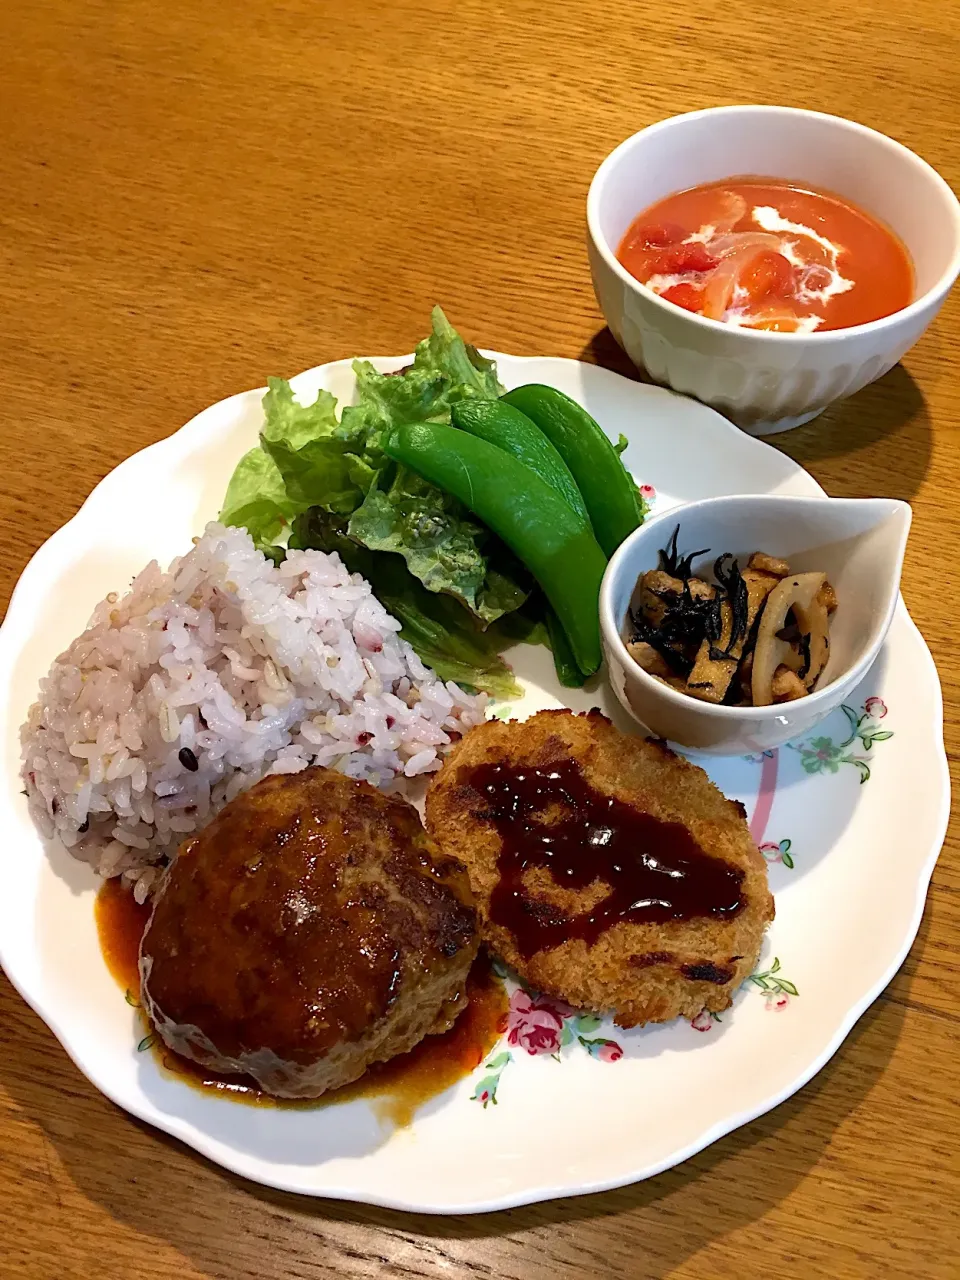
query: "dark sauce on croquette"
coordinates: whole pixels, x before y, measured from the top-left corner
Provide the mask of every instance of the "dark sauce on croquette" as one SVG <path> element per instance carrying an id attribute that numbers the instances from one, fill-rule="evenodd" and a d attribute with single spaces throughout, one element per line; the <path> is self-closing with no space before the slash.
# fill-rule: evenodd
<path id="1" fill-rule="evenodd" d="M 475 817 L 491 822 L 500 834 L 499 879 L 491 897 L 490 918 L 512 933 L 524 958 L 572 939 L 582 939 L 589 947 L 608 929 L 619 923 L 645 924 L 702 917 L 730 919 L 745 906 L 741 888 L 745 873 L 722 860 L 705 854 L 682 823 L 660 820 L 590 786 L 576 762 L 567 758 L 541 767 L 490 763 L 473 768 L 464 781 L 483 797 L 484 806 Z M 583 890 L 599 881 L 610 889 L 591 909 L 571 917 L 552 904 L 530 896 L 524 881 L 527 871 L 544 868 L 560 889 Z"/>

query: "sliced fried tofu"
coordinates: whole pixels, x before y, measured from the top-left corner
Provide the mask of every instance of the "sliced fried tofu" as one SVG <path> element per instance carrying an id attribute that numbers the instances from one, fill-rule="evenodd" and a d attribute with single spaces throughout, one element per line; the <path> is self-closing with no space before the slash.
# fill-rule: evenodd
<path id="1" fill-rule="evenodd" d="M 636 608 L 647 623 L 654 627 L 660 627 L 670 607 L 683 594 L 683 582 L 660 570 L 650 570 L 643 575 L 640 581 L 636 598 Z"/>
<path id="2" fill-rule="evenodd" d="M 692 578 L 687 580 L 687 587 L 693 599 L 699 601 L 707 601 L 712 600 L 716 597 L 717 591 L 716 587 L 698 578 Z"/>
<path id="3" fill-rule="evenodd" d="M 772 699 L 775 704 L 794 700 L 804 697 L 808 691 L 802 679 L 786 665 L 781 665 L 776 670 L 772 682 Z"/>
<path id="4" fill-rule="evenodd" d="M 788 562 L 782 559 L 768 555 L 760 550 L 752 554 L 748 562 L 748 569 L 755 570 L 773 575 L 778 580 L 789 575 L 791 571 Z"/>
<path id="5" fill-rule="evenodd" d="M 736 673 L 746 644 L 758 615 L 768 595 L 777 586 L 779 579 L 768 573 L 749 568 L 742 574 L 747 590 L 747 617 L 744 635 L 732 645 L 733 610 L 725 600 L 721 605 L 721 634 L 715 648 L 729 652 L 729 656 L 720 658 L 711 657 L 711 644 L 706 639 L 702 642 L 687 682 L 687 692 L 702 700 L 718 704 L 722 702 Z"/>
<path id="6" fill-rule="evenodd" d="M 627 644 L 628 653 L 638 665 L 649 674 L 666 679 L 674 674 L 662 655 L 649 643 L 642 641 L 634 641 Z"/>
<path id="7" fill-rule="evenodd" d="M 832 614 L 836 609 L 838 604 L 838 600 L 835 589 L 829 581 L 825 581 L 817 594 L 816 601 L 825 608 L 828 614 Z"/>

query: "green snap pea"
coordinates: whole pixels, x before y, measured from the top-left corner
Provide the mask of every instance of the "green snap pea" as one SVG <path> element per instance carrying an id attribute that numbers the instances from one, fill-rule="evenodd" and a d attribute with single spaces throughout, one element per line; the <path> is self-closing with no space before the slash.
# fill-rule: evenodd
<path id="1" fill-rule="evenodd" d="M 499 447 L 527 466 L 551 487 L 561 494 L 576 513 L 587 523 L 591 519 L 574 477 L 558 451 L 547 437 L 525 414 L 500 400 L 473 400 L 460 401 L 452 406 L 451 415 L 454 426 Z"/>
<path id="2" fill-rule="evenodd" d="M 557 677 L 562 687 L 581 688 L 585 682 L 585 677 L 574 658 L 570 643 L 555 611 L 548 604 L 545 610 L 544 623 L 549 639 Z"/>
<path id="3" fill-rule="evenodd" d="M 502 400 L 528 417 L 554 445 L 572 474 L 584 499 L 597 540 L 607 555 L 612 555 L 624 538 L 642 523 L 643 514 L 637 489 L 613 445 L 599 426 L 581 406 L 558 390 L 540 384 L 528 384 L 506 393 Z"/>
<path id="4" fill-rule="evenodd" d="M 559 618 L 579 669 L 587 675 L 597 670 L 601 661 L 598 609 L 599 589 L 607 561 L 587 522 L 574 513 L 566 501 L 527 466 L 488 441 L 437 423 L 405 424 L 391 433 L 383 446 L 386 454 L 458 499 L 494 532 L 530 570 Z"/>

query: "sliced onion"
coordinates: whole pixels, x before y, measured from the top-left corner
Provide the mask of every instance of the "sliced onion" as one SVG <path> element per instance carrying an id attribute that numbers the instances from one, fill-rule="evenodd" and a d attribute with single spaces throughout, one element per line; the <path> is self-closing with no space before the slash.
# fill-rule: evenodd
<path id="1" fill-rule="evenodd" d="M 790 646 L 776 635 L 785 627 L 787 615 L 792 608 L 802 630 L 801 616 L 806 616 L 816 595 L 827 577 L 821 571 L 788 576 L 781 580 L 768 596 L 761 616 L 754 653 L 752 680 L 753 706 L 771 705 L 773 699 L 772 682 L 777 667 L 782 664 Z M 813 636 L 811 632 L 811 651 L 813 647 Z"/>
<path id="2" fill-rule="evenodd" d="M 718 196 L 716 212 L 711 215 L 711 222 L 717 232 L 728 232 L 747 215 L 747 201 L 740 195 L 731 191 L 721 191 Z"/>
<path id="3" fill-rule="evenodd" d="M 722 320 L 732 301 L 738 282 L 750 267 L 760 256 L 768 251 L 768 246 L 749 243 L 735 248 L 723 258 L 717 267 L 708 278 L 704 291 L 701 312 L 703 316 L 717 320 Z"/>
<path id="4" fill-rule="evenodd" d="M 788 302 L 778 300 L 756 308 L 751 308 L 748 314 L 742 318 L 741 325 L 745 328 L 762 329 L 783 332 L 795 332 L 799 326 L 801 318 Z"/>
<path id="5" fill-rule="evenodd" d="M 780 237 L 772 233 L 748 231 L 744 232 L 718 235 L 711 239 L 708 246 L 710 252 L 717 256 L 723 257 L 737 249 L 752 246 L 756 246 L 779 253 L 782 248 L 782 241 Z"/>

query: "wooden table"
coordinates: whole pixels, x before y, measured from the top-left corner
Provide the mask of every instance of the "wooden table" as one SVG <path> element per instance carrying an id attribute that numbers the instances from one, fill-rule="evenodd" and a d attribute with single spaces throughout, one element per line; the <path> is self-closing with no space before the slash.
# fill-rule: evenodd
<path id="1" fill-rule="evenodd" d="M 584 253 L 584 198 L 595 165 L 625 135 L 665 115 L 717 102 L 788 101 L 853 117 L 902 139 L 960 188 L 960 5 L 954 0 L 914 0 L 908 15 L 877 0 L 784 6 L 732 0 L 699 18 L 693 6 L 516 0 L 276 0 L 271 4 L 176 0 L 6 0 L 0 8 L 0 335 L 4 427 L 0 449 L 0 584 L 5 600 L 26 560 L 124 456 L 168 434 L 204 405 L 265 378 L 354 353 L 407 351 L 436 299 L 477 342 L 518 353 L 556 353 L 625 368 L 594 303 Z M 31 1280 L 362 1277 L 655 1278 L 957 1277 L 960 1049 L 960 851 L 954 826 L 938 867 L 920 935 L 903 970 L 822 1073 L 795 1098 L 671 1172 L 623 1191 L 474 1218 L 434 1219 L 296 1198 L 243 1184 L 112 1107 L 73 1067 L 48 1031 L 0 977 L 0 1275 Z M 884 494 L 912 500 L 915 517 L 903 592 L 942 669 L 949 747 L 958 750 L 956 601 L 960 295 L 955 294 L 931 332 L 891 375 L 812 425 L 775 441 L 836 495 Z"/>

